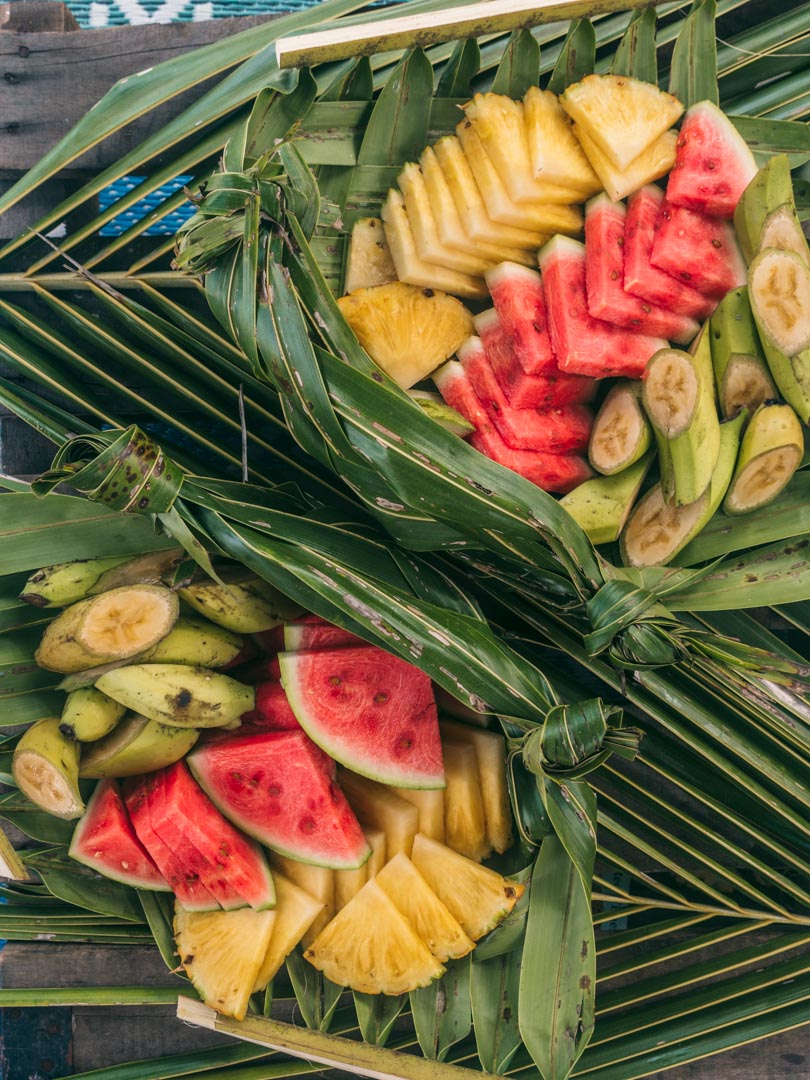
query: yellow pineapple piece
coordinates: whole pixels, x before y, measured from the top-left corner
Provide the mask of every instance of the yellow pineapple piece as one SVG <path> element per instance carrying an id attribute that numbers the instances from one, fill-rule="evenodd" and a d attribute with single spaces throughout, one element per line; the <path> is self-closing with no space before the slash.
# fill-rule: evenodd
<path id="1" fill-rule="evenodd" d="M 577 193 L 574 202 L 583 201 L 602 190 L 602 184 L 594 171 L 573 132 L 570 120 L 562 107 L 556 94 L 531 86 L 523 98 L 525 124 L 531 169 L 536 177 L 568 187 Z"/>
<path id="2" fill-rule="evenodd" d="M 305 952 L 305 958 L 333 982 L 363 993 L 398 995 L 429 984 L 444 972 L 443 966 L 431 953 L 412 925 L 400 912 L 374 878 L 334 917 Z"/>
<path id="3" fill-rule="evenodd" d="M 530 163 L 528 139 L 523 104 L 505 95 L 493 93 L 479 93 L 464 107 L 465 117 L 477 135 L 483 149 L 496 171 L 511 200 L 518 204 L 547 203 L 569 204 L 578 201 L 579 192 L 565 185 L 535 177 Z"/>
<path id="4" fill-rule="evenodd" d="M 460 301 L 444 293 L 396 282 L 358 291 L 338 300 L 338 305 L 362 346 L 375 362 L 402 388 L 407 389 L 424 378 L 453 353 L 472 331 L 472 317 Z"/>
<path id="5" fill-rule="evenodd" d="M 662 135 L 623 171 L 618 170 L 578 124 L 574 124 L 574 132 L 600 179 L 609 198 L 614 201 L 619 201 L 669 172 L 675 161 L 677 134 L 674 130 L 666 132 Z"/>
<path id="6" fill-rule="evenodd" d="M 252 992 L 263 990 L 271 982 L 289 954 L 301 940 L 323 908 L 323 904 L 282 874 L 275 870 L 273 877 L 276 893 L 275 920 L 267 949 L 254 984 Z"/>
<path id="7" fill-rule="evenodd" d="M 413 843 L 412 861 L 434 891 L 445 904 L 469 936 L 476 941 L 497 926 L 512 909 L 524 890 L 523 885 L 506 879 L 496 872 L 469 859 L 445 846 L 418 834 Z"/>
<path id="8" fill-rule="evenodd" d="M 360 868 L 335 871 L 335 910 L 339 911 L 358 893 L 368 879 L 368 863 L 364 863 Z"/>
<path id="9" fill-rule="evenodd" d="M 377 875 L 376 882 L 389 897 L 397 908 L 411 923 L 419 936 L 437 959 L 443 962 L 466 955 L 474 948 L 474 944 L 444 904 L 436 895 L 408 857 L 400 853 Z"/>
<path id="10" fill-rule="evenodd" d="M 480 299 L 486 295 L 486 287 L 481 277 L 473 276 L 428 262 L 419 257 L 402 195 L 392 188 L 383 204 L 381 212 L 386 237 L 399 280 L 408 284 L 440 291 L 465 298 Z"/>
<path id="11" fill-rule="evenodd" d="M 487 837 L 484 805 L 480 789 L 477 758 L 475 746 L 443 738 L 442 745 L 446 782 L 444 805 L 445 844 L 450 848 L 469 858 L 479 862 L 489 854 L 491 849 Z"/>
<path id="12" fill-rule="evenodd" d="M 314 918 L 301 939 L 306 947 L 335 914 L 335 871 L 330 868 L 304 863 L 271 851 L 269 858 L 274 870 L 280 870 L 282 874 L 322 905 L 322 910 Z"/>
<path id="13" fill-rule="evenodd" d="M 452 721 L 442 720 L 440 724 L 443 740 L 450 739 L 472 746 L 476 754 L 479 785 L 483 804 L 487 839 L 490 846 L 499 853 L 505 852 L 512 844 L 512 816 L 506 774 L 506 743 L 504 737 L 498 733 Z"/>
<path id="14" fill-rule="evenodd" d="M 387 860 L 385 832 L 381 829 L 366 825 L 362 825 L 362 830 L 371 849 L 371 854 L 366 864 L 367 870 L 367 876 L 369 880 L 377 874 L 385 864 Z"/>
<path id="15" fill-rule="evenodd" d="M 207 1005 L 224 1015 L 241 1020 L 246 1014 L 248 1003 L 271 939 L 276 916 L 273 910 L 257 912 L 249 908 L 227 911 L 189 912 L 176 903 L 173 930 L 180 961 L 193 985 Z"/>
<path id="16" fill-rule="evenodd" d="M 358 289 L 387 283 L 397 280 L 397 275 L 384 232 L 382 219 L 374 217 L 358 219 L 354 224 L 349 242 L 344 281 L 344 293 L 350 293 Z"/>
<path id="17" fill-rule="evenodd" d="M 418 813 L 417 808 L 384 785 L 341 768 L 337 781 L 361 823 L 383 831 L 385 835 L 386 861 L 392 859 L 399 851 L 409 855 L 418 826 Z"/>
<path id="18" fill-rule="evenodd" d="M 440 240 L 448 246 L 475 255 L 496 265 L 504 261 L 516 262 L 529 266 L 536 265 L 536 252 L 534 247 L 520 248 L 498 243 L 485 243 L 471 238 L 467 233 L 458 210 L 450 188 L 434 151 L 431 147 L 426 147 L 420 159 L 420 166 Z M 492 228 L 498 228 L 493 223 Z"/>
<path id="19" fill-rule="evenodd" d="M 674 96 L 661 90 L 656 86 L 627 76 L 593 74 L 568 87 L 560 98 L 561 104 L 571 118 L 617 170 L 623 172 L 676 122 L 684 110 L 682 103 Z M 600 173 L 589 153 L 592 166 Z"/>
<path id="20" fill-rule="evenodd" d="M 393 792 L 415 806 L 418 812 L 418 831 L 440 842 L 444 842 L 444 791 L 440 789 L 415 789 L 392 787 Z"/>
<path id="21" fill-rule="evenodd" d="M 508 191 L 471 123 L 462 121 L 456 128 L 457 135 L 467 158 L 489 215 L 495 221 L 514 226 L 521 224 L 540 233 L 541 237 L 557 233 L 576 236 L 582 229 L 583 221 L 580 209 L 572 205 L 531 202 L 516 203 L 510 196 Z"/>
<path id="22" fill-rule="evenodd" d="M 494 221 L 489 214 L 469 163 L 457 136 L 447 136 L 440 139 L 433 148 L 436 157 L 451 193 L 467 235 L 477 241 L 485 243 L 514 245 L 523 249 L 536 251 L 547 239 L 547 234 L 525 227 L 517 227 Z"/>

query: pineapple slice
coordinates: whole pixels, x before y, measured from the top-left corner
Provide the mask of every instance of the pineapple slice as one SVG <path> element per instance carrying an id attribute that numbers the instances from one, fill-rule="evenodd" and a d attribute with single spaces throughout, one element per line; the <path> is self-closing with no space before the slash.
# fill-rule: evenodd
<path id="1" fill-rule="evenodd" d="M 512 909 L 526 887 L 521 884 L 507 880 L 494 871 L 468 859 L 447 847 L 418 834 L 413 843 L 412 861 L 434 891 L 445 904 L 471 938 L 476 941 L 497 926 Z"/>
<path id="2" fill-rule="evenodd" d="M 495 265 L 492 261 L 448 247 L 441 241 L 423 175 L 419 166 L 413 163 L 407 163 L 398 177 L 398 184 L 403 197 L 418 256 L 425 261 L 475 276 L 481 276 Z"/>
<path id="3" fill-rule="evenodd" d="M 506 225 L 494 221 L 489 215 L 469 163 L 457 137 L 447 135 L 436 143 L 433 150 L 451 193 L 466 233 L 471 239 L 485 243 L 513 245 L 524 249 L 536 251 L 547 239 L 546 234 L 525 228 Z"/>
<path id="4" fill-rule="evenodd" d="M 333 982 L 363 993 L 397 995 L 425 986 L 443 974 L 444 967 L 430 952 L 411 924 L 400 912 L 375 879 L 368 882 L 322 931 L 305 953 L 305 958 Z"/>
<path id="5" fill-rule="evenodd" d="M 471 123 L 462 121 L 456 128 L 457 135 L 467 158 L 489 215 L 495 221 L 514 226 L 523 225 L 545 236 L 556 233 L 575 235 L 581 232 L 583 223 L 581 211 L 572 205 L 531 202 L 516 203 L 512 199 Z"/>
<path id="6" fill-rule="evenodd" d="M 674 130 L 665 132 L 623 172 L 617 169 L 585 131 L 575 122 L 573 129 L 587 156 L 601 180 L 607 194 L 612 201 L 617 202 L 669 172 L 674 164 L 676 152 L 677 134 Z"/>
<path id="7" fill-rule="evenodd" d="M 390 859 L 400 851 L 410 856 L 411 847 L 418 828 L 418 813 L 417 808 L 384 785 L 341 768 L 338 782 L 361 823 L 382 830 L 385 835 L 386 859 Z"/>
<path id="8" fill-rule="evenodd" d="M 472 331 L 472 317 L 462 303 L 453 297 L 399 282 L 358 291 L 338 300 L 339 307 L 366 352 L 401 388 L 408 389 L 429 374 L 454 352 Z"/>
<path id="9" fill-rule="evenodd" d="M 254 984 L 252 992 L 264 990 L 278 972 L 286 958 L 303 937 L 323 908 L 324 904 L 277 871 L 272 875 L 276 891 L 275 921 L 273 926 L 269 944 Z"/>
<path id="10" fill-rule="evenodd" d="M 651 84 L 627 76 L 611 75 L 588 75 L 579 82 L 568 87 L 560 98 L 561 104 L 571 118 L 617 170 L 622 172 L 675 124 L 685 109 L 676 97 Z M 589 153 L 592 166 L 600 173 Z"/>
<path id="11" fill-rule="evenodd" d="M 446 782 L 444 805 L 445 844 L 449 847 L 470 859 L 479 862 L 491 852 L 486 830 L 485 810 L 480 788 L 477 757 L 475 747 L 465 743 L 442 739 L 442 745 Z"/>
<path id="12" fill-rule="evenodd" d="M 271 852 L 270 861 L 274 869 L 279 871 L 323 906 L 321 911 L 315 917 L 301 939 L 305 946 L 311 942 L 335 914 L 335 871 L 329 868 L 313 865 Z"/>
<path id="13" fill-rule="evenodd" d="M 536 266 L 536 252 L 534 247 L 520 248 L 497 243 L 485 243 L 472 239 L 466 232 L 450 188 L 433 149 L 427 146 L 420 159 L 421 169 L 440 240 L 447 246 L 476 255 L 496 265 L 504 261 L 516 262 L 529 266 Z"/>
<path id="14" fill-rule="evenodd" d="M 418 831 L 440 842 L 444 842 L 445 833 L 444 820 L 444 791 L 440 789 L 410 789 L 391 787 L 393 792 L 415 806 L 418 812 Z"/>
<path id="15" fill-rule="evenodd" d="M 523 104 L 505 95 L 493 93 L 479 93 L 464 107 L 465 117 L 477 135 L 484 152 L 492 163 L 511 200 L 518 204 L 545 203 L 569 204 L 579 200 L 579 191 L 543 178 L 536 178 L 531 167 Z"/>
<path id="16" fill-rule="evenodd" d="M 476 754 L 479 784 L 484 810 L 487 840 L 490 846 L 499 853 L 505 852 L 512 844 L 512 817 L 506 775 L 506 745 L 504 737 L 498 733 L 443 719 L 440 725 L 443 740 L 449 739 L 472 746 Z M 426 831 L 420 827 L 420 833 Z"/>
<path id="17" fill-rule="evenodd" d="M 581 202 L 602 190 L 602 184 L 589 162 L 573 132 L 571 124 L 555 93 L 532 86 L 527 91 L 523 98 L 524 115 L 530 163 L 534 175 L 549 182 L 569 186 L 578 196 L 570 201 Z"/>
<path id="18" fill-rule="evenodd" d="M 402 195 L 392 188 L 384 202 L 381 212 L 386 237 L 399 280 L 412 285 L 441 291 L 466 298 L 480 299 L 486 296 L 486 287 L 482 279 L 431 263 L 426 262 L 419 257 Z"/>
<path id="19" fill-rule="evenodd" d="M 381 219 L 372 217 L 357 220 L 353 226 L 349 245 L 344 280 L 344 292 L 349 293 L 359 289 L 387 283 L 397 280 L 396 270 L 387 244 Z"/>
<path id="20" fill-rule="evenodd" d="M 385 832 L 381 829 L 368 826 L 362 826 L 362 830 L 371 849 L 371 854 L 366 864 L 367 870 L 367 876 L 369 880 L 379 872 L 387 861 Z"/>
<path id="21" fill-rule="evenodd" d="M 207 1005 L 224 1015 L 241 1020 L 246 1016 L 248 1003 L 270 943 L 276 916 L 273 910 L 257 912 L 249 908 L 227 911 L 189 912 L 176 903 L 174 921 L 174 936 L 181 963 L 193 985 Z"/>
<path id="22" fill-rule="evenodd" d="M 368 861 L 360 867 L 355 869 L 335 870 L 335 910 L 339 911 L 357 894 L 369 878 L 368 869 Z"/>
<path id="23" fill-rule="evenodd" d="M 444 904 L 436 895 L 408 857 L 401 853 L 386 865 L 377 877 L 377 883 L 393 902 L 397 908 L 411 923 L 419 936 L 437 959 L 443 962 L 465 956 L 474 948 L 474 944 Z"/>

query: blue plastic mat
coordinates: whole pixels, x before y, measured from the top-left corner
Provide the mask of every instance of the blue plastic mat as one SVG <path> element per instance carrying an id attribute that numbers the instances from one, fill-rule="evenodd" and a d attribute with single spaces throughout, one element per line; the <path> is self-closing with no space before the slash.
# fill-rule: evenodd
<path id="1" fill-rule="evenodd" d="M 317 0 L 67 0 L 68 5 L 81 26 L 85 28 L 95 28 L 127 24 L 162 23 L 177 21 L 196 21 L 248 15 L 272 14 L 312 7 Z"/>

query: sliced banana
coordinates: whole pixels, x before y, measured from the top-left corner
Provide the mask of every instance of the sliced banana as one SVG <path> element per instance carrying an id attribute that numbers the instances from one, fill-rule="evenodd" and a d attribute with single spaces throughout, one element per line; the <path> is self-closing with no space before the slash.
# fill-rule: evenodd
<path id="1" fill-rule="evenodd" d="M 614 385 L 604 400 L 595 419 L 591 434 L 588 453 L 590 462 L 594 469 L 605 475 L 611 475 L 623 470 L 641 458 L 652 444 L 652 434 L 649 422 L 641 406 L 641 384 L 635 380 L 622 380 Z"/>
<path id="2" fill-rule="evenodd" d="M 769 248 L 761 251 L 749 267 L 749 294 L 752 308 L 758 328 L 773 346 L 786 356 L 794 356 L 810 346 L 810 267 L 796 252 Z"/>
<path id="3" fill-rule="evenodd" d="M 765 219 L 759 239 L 759 250 L 770 248 L 791 251 L 800 256 L 803 261 L 810 265 L 810 249 L 801 227 L 795 208 L 792 203 L 786 203 L 772 211 Z"/>
<path id="4" fill-rule="evenodd" d="M 795 472 L 801 462 L 804 451 L 804 441 L 801 423 L 790 405 L 771 402 L 761 406 L 754 414 L 743 438 L 735 471 L 724 502 L 724 510 L 730 514 L 746 513 L 769 503 L 782 491 Z"/>
<path id="5" fill-rule="evenodd" d="M 56 716 L 39 720 L 23 733 L 14 751 L 12 762 L 12 774 L 15 782 L 24 795 L 48 813 L 64 819 L 79 818 L 84 811 L 84 805 L 78 786 L 80 744 L 67 738 L 60 730 L 61 719 Z"/>
<path id="6" fill-rule="evenodd" d="M 694 503 L 678 506 L 666 501 L 661 485 L 657 484 L 640 500 L 629 519 L 621 540 L 623 559 L 627 566 L 638 567 L 666 565 L 674 556 L 702 527 L 709 500 L 706 492 Z"/>
<path id="7" fill-rule="evenodd" d="M 645 376 L 644 395 L 644 404 L 648 415 L 656 427 L 662 434 L 671 439 L 685 432 L 693 418 L 698 401 L 699 383 L 695 370 L 687 354 L 678 350 L 662 350 L 651 359 Z"/>

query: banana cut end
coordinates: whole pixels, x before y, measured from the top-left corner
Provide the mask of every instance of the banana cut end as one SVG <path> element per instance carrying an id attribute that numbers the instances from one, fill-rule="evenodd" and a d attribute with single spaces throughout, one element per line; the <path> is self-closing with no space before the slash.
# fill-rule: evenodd
<path id="1" fill-rule="evenodd" d="M 84 812 L 85 807 L 76 785 L 69 774 L 69 762 L 64 769 L 35 750 L 29 750 L 15 756 L 12 770 L 15 782 L 26 797 L 52 815 L 68 820 L 80 817 Z"/>

